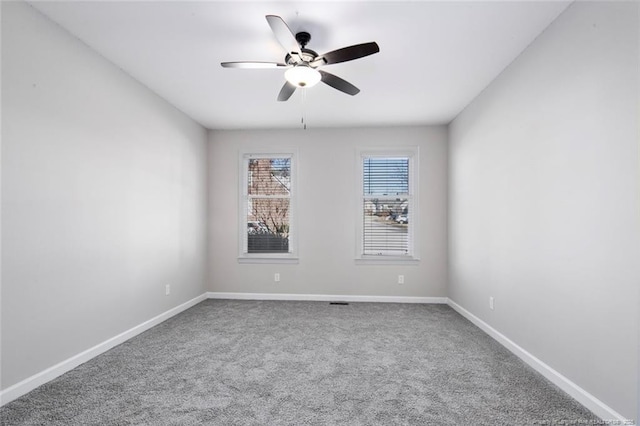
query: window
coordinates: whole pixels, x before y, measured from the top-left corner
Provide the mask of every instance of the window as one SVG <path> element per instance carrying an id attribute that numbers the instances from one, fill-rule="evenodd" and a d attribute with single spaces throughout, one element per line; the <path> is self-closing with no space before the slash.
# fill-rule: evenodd
<path id="1" fill-rule="evenodd" d="M 242 154 L 242 189 L 240 209 L 241 215 L 240 226 L 241 260 L 273 261 L 284 260 L 295 260 L 295 243 L 292 237 L 295 230 L 292 222 L 294 206 L 293 187 L 295 177 L 293 168 L 294 158 L 293 154 Z"/>
<path id="2" fill-rule="evenodd" d="M 418 215 L 416 214 L 417 148 L 406 151 L 385 150 L 375 151 L 361 151 L 358 156 L 359 168 L 359 180 L 358 187 L 360 201 L 358 211 L 358 245 L 359 249 L 358 258 L 363 260 L 384 261 L 408 261 L 417 260 L 414 244 L 414 238 Z"/>

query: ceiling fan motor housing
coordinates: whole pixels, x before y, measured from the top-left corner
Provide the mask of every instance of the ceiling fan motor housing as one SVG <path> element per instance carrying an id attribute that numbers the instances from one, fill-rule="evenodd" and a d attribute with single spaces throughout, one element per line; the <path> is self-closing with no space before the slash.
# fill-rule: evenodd
<path id="1" fill-rule="evenodd" d="M 307 32 L 298 32 L 295 36 L 296 39 L 301 48 L 300 49 L 301 54 L 300 58 L 303 62 L 308 63 L 312 62 L 319 56 L 318 53 L 312 50 L 305 47 L 311 39 L 311 35 Z M 285 57 L 285 63 L 288 65 L 295 65 L 300 61 L 292 59 L 291 53 L 288 53 Z"/>
<path id="2" fill-rule="evenodd" d="M 302 55 L 301 56 L 302 62 L 309 63 L 315 60 L 319 55 L 314 51 L 306 48 L 302 48 L 301 51 Z M 285 56 L 285 63 L 288 65 L 296 65 L 299 61 L 293 59 L 290 53 Z"/>

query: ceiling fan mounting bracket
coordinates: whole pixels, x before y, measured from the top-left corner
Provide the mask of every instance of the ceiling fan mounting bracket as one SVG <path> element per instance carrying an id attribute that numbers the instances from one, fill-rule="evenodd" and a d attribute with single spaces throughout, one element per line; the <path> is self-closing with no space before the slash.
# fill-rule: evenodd
<path id="1" fill-rule="evenodd" d="M 311 35 L 307 32 L 302 31 L 304 32 L 300 32 L 296 33 L 295 37 L 297 41 L 303 49 L 304 49 L 311 39 Z"/>

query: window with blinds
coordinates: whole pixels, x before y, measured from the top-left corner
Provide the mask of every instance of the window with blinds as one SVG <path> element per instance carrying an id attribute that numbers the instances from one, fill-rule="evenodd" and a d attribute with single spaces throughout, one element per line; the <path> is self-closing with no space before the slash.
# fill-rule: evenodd
<path id="1" fill-rule="evenodd" d="M 362 199 L 360 216 L 361 226 L 361 256 L 366 257 L 376 256 L 383 257 L 413 257 L 412 219 L 414 214 L 413 201 L 413 178 L 414 173 L 412 169 L 413 155 L 394 155 L 377 153 L 376 155 L 361 154 L 361 195 Z"/>
<path id="2" fill-rule="evenodd" d="M 286 254 L 291 253 L 290 240 L 291 198 L 292 180 L 291 157 L 283 155 L 275 156 L 266 156 L 246 155 L 244 159 L 245 187 L 243 194 L 244 225 L 243 240 L 243 254 Z"/>

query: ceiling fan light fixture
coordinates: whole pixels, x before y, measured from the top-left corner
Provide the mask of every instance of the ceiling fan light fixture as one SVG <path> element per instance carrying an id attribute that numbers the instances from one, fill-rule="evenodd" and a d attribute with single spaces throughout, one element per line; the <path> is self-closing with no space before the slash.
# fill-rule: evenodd
<path id="1" fill-rule="evenodd" d="M 299 64 L 285 71 L 285 77 L 288 82 L 297 87 L 303 88 L 307 88 L 311 87 L 315 85 L 321 80 L 321 76 L 320 72 L 313 68 L 305 64 Z"/>

